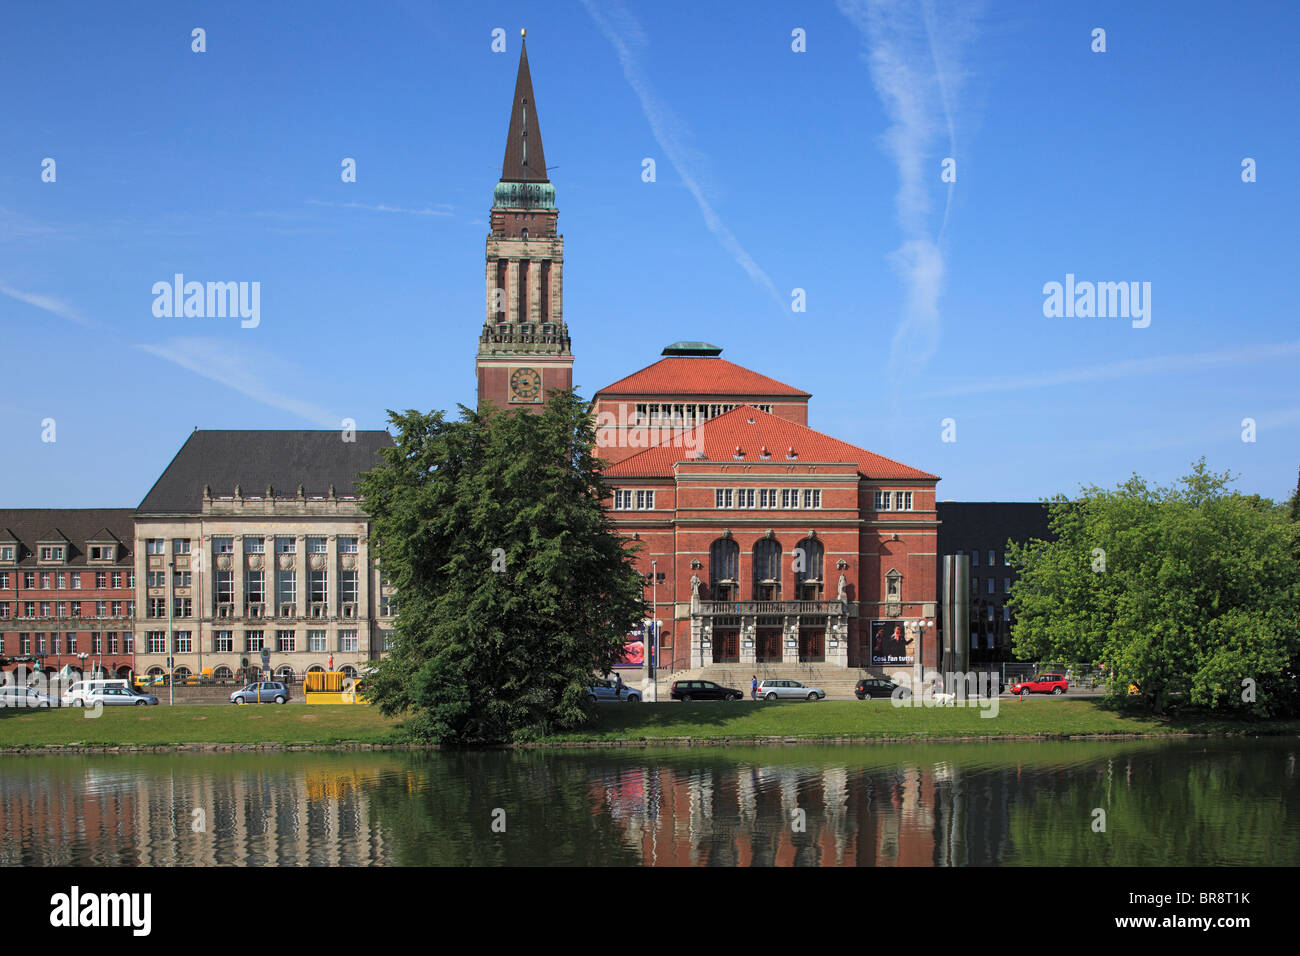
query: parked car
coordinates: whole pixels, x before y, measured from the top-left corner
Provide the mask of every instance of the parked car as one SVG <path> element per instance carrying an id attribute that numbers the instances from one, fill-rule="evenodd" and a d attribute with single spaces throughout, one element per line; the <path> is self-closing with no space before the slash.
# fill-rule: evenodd
<path id="1" fill-rule="evenodd" d="M 1009 693 L 1026 698 L 1032 693 L 1048 693 L 1059 696 L 1068 690 L 1069 682 L 1064 675 L 1057 673 L 1037 675 L 1031 679 L 1014 683 L 1009 687 Z"/>
<path id="2" fill-rule="evenodd" d="M 855 696 L 860 700 L 871 698 L 888 698 L 893 696 L 894 691 L 899 685 L 885 678 L 863 678 L 856 683 L 855 690 Z M 910 697 L 910 690 L 906 693 Z"/>
<path id="3" fill-rule="evenodd" d="M 739 690 L 722 686 L 708 680 L 685 680 L 673 682 L 670 695 L 672 699 L 687 702 L 698 700 L 711 700 L 738 701 L 743 699 L 743 692 Z"/>
<path id="4" fill-rule="evenodd" d="M 290 691 L 285 683 L 276 681 L 251 683 L 230 695 L 231 702 L 235 704 L 266 703 L 286 704 L 290 697 Z"/>
<path id="5" fill-rule="evenodd" d="M 763 699 L 770 701 L 781 699 L 793 699 L 820 700 L 826 697 L 825 691 L 804 685 L 799 681 L 787 679 L 765 680 L 759 683 L 758 696 Z"/>
<path id="6" fill-rule="evenodd" d="M 88 701 L 89 697 L 112 688 L 133 692 L 128 681 L 124 679 L 97 679 L 75 681 L 62 696 L 62 705 L 67 706 L 81 706 L 94 701 Z"/>
<path id="7" fill-rule="evenodd" d="M 158 697 L 138 693 L 122 682 L 108 682 L 111 686 L 91 687 L 81 691 L 74 696 L 70 694 L 63 698 L 63 705 L 79 707 L 94 706 L 99 703 L 105 706 L 130 706 L 159 705 Z"/>
<path id="8" fill-rule="evenodd" d="M 617 681 L 608 679 L 596 679 L 588 688 L 588 692 L 592 700 L 599 702 L 605 701 L 642 702 L 641 692 L 623 684 L 620 690 L 616 691 Z"/>
<path id="9" fill-rule="evenodd" d="M 54 707 L 61 706 L 61 701 L 42 692 L 32 687 L 9 685 L 0 687 L 0 708 L 27 708 Z"/>

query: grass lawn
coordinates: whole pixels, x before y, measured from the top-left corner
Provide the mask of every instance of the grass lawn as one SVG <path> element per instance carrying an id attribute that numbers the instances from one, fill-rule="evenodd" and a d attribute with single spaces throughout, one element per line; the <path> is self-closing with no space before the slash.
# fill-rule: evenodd
<path id="1" fill-rule="evenodd" d="M 204 742 L 231 744 L 255 744 L 265 742 L 327 744 L 349 741 L 365 743 L 398 743 L 400 723 L 383 717 L 373 708 L 360 705 L 268 705 L 254 706 L 180 705 L 170 706 L 104 708 L 99 718 L 87 718 L 81 708 L 43 710 L 0 710 L 0 747 L 156 745 Z"/>
<path id="2" fill-rule="evenodd" d="M 549 741 L 663 740 L 687 737 L 699 739 L 781 737 L 808 738 L 829 737 L 902 738 L 1011 736 L 1044 734 L 1056 736 L 1107 734 L 1236 733 L 1300 733 L 1300 721 L 1244 721 L 1213 718 L 1161 718 L 1106 709 L 1099 701 L 1046 698 L 1000 698 L 996 717 L 974 705 L 968 707 L 896 708 L 888 700 L 795 702 L 719 702 L 601 705 L 598 726 L 552 736 Z"/>
<path id="3" fill-rule="evenodd" d="M 642 703 L 600 705 L 594 726 L 549 737 L 539 743 L 650 741 L 785 738 L 901 738 L 1031 736 L 1202 733 L 1300 734 L 1300 721 L 1253 721 L 1191 716 L 1163 718 L 1108 709 L 1095 700 L 1001 698 L 996 717 L 982 717 L 979 707 L 894 708 L 888 700 L 871 701 Z M 399 744 L 405 742 L 401 721 L 386 719 L 369 706 L 178 706 L 107 708 L 99 718 L 87 719 L 81 709 L 0 710 L 0 748 L 63 746 L 153 746 L 186 743 L 255 744 L 264 743 L 329 745 L 346 742 Z"/>

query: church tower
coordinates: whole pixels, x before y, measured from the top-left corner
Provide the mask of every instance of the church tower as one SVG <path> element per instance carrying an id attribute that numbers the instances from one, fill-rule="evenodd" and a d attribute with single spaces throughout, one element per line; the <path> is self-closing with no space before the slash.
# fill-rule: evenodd
<path id="1" fill-rule="evenodd" d="M 549 183 L 526 49 L 521 39 L 521 51 L 501 178 L 495 187 L 490 218 L 491 231 L 486 241 L 486 317 L 479 343 L 476 365 L 479 403 L 490 402 L 500 408 L 521 408 L 539 412 L 549 390 L 571 388 L 573 357 L 562 309 L 563 238 L 558 233 L 554 186 Z"/>

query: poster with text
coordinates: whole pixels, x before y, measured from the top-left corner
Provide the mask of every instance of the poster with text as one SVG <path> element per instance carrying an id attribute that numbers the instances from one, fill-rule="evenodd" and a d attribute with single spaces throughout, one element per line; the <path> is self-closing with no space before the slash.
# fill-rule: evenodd
<path id="1" fill-rule="evenodd" d="M 912 665 L 915 661 L 914 636 L 908 634 L 903 622 L 895 620 L 875 620 L 870 622 L 870 656 L 872 666 L 891 665 Z"/>

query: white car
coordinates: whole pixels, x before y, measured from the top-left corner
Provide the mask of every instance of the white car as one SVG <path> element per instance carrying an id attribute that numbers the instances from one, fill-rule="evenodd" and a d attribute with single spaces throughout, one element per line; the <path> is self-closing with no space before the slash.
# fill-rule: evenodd
<path id="1" fill-rule="evenodd" d="M 757 693 L 759 698 L 770 701 L 781 699 L 802 699 L 811 701 L 824 699 L 826 695 L 825 691 L 818 688 L 807 686 L 798 681 L 790 679 L 773 679 L 760 682 Z"/>
<path id="2" fill-rule="evenodd" d="M 62 696 L 64 705 L 68 705 L 75 700 L 80 700 L 92 692 L 102 690 L 109 687 L 118 687 L 129 689 L 129 682 L 124 679 L 94 679 L 92 680 L 80 680 L 71 684 Z"/>

